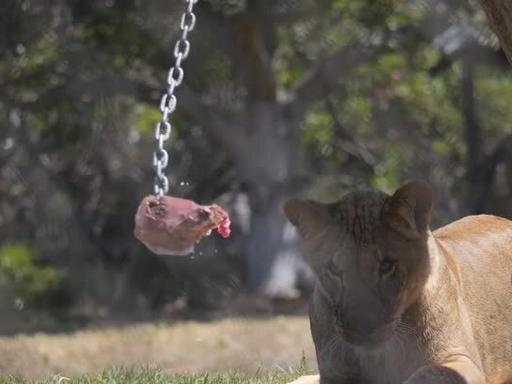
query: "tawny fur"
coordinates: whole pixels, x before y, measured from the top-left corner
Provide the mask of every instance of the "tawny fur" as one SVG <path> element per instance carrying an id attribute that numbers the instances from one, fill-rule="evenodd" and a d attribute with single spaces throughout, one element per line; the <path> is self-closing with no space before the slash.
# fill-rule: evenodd
<path id="1" fill-rule="evenodd" d="M 466 217 L 433 232 L 428 227 L 431 205 L 430 188 L 424 182 L 407 184 L 391 197 L 376 192 L 352 194 L 335 204 L 328 205 L 293 200 L 284 207 L 290 221 L 297 227 L 318 279 L 310 306 L 311 329 L 316 349 L 320 375 L 299 378 L 295 384 L 512 384 L 512 221 L 488 215 Z M 344 295 L 354 295 L 361 305 L 344 308 L 343 316 L 355 315 L 369 324 L 368 333 L 387 335 L 369 344 L 347 341 L 333 313 L 337 302 L 347 304 L 344 298 L 336 299 L 337 289 L 324 276 L 327 267 L 345 276 L 341 281 L 353 280 Z M 365 287 L 372 281 L 381 254 L 390 253 L 398 262 L 398 274 L 404 277 L 392 311 L 375 298 L 381 294 Z M 363 303 L 377 303 L 371 309 Z"/>

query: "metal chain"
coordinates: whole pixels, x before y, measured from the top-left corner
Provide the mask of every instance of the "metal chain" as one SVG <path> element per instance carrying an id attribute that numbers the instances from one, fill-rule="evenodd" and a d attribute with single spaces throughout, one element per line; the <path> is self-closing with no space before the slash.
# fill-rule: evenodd
<path id="1" fill-rule="evenodd" d="M 176 42 L 173 53 L 175 60 L 174 65 L 170 68 L 167 78 L 167 90 L 161 98 L 160 107 L 162 118 L 156 125 L 155 136 L 157 143 L 157 148 L 153 155 L 153 166 L 156 174 L 154 185 L 154 194 L 160 196 L 167 194 L 169 189 L 169 182 L 167 177 L 164 172 L 167 167 L 169 160 L 169 153 L 164 149 L 164 144 L 170 137 L 172 127 L 168 117 L 176 110 L 177 100 L 173 92 L 182 84 L 184 76 L 182 64 L 189 54 L 190 48 L 190 43 L 188 39 L 189 32 L 193 31 L 195 27 L 196 19 L 193 9 L 198 0 L 184 0 L 187 5 L 185 12 L 182 15 L 180 23 L 181 35 L 180 39 Z"/>

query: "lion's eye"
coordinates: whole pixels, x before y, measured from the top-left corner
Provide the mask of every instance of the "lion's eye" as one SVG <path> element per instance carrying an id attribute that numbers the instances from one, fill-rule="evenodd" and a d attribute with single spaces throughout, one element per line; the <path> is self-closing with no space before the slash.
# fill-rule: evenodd
<path id="1" fill-rule="evenodd" d="M 326 265 L 325 270 L 326 274 L 331 278 L 339 279 L 342 275 L 343 274 L 341 269 L 333 262 L 331 261 Z"/>
<path id="2" fill-rule="evenodd" d="M 394 273 L 396 269 L 397 262 L 394 260 L 390 258 L 384 258 L 380 263 L 379 267 L 379 271 L 380 275 L 390 275 Z"/>

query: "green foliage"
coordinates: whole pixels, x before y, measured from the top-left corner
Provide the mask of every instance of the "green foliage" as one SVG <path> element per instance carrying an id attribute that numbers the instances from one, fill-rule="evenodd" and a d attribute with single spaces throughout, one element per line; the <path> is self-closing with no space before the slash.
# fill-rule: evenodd
<path id="1" fill-rule="evenodd" d="M 42 266 L 38 264 L 35 256 L 33 250 L 26 246 L 18 244 L 16 245 L 7 245 L 0 248 L 0 282 L 8 285 L 12 287 L 18 299 L 28 303 L 34 303 L 51 289 L 58 286 L 62 277 L 62 272 L 52 267 Z"/>
<path id="2" fill-rule="evenodd" d="M 26 47 L 24 47 L 26 53 L 20 56 L 16 60 L 15 72 L 9 74 L 15 78 L 24 78 L 23 85 L 27 86 L 28 89 L 35 84 L 32 82 L 26 82 L 25 78 L 30 74 L 32 74 L 45 68 L 48 64 L 56 61 L 59 55 L 58 48 L 56 41 L 46 38 L 41 38 L 36 40 Z M 31 80 L 42 80 L 35 76 Z"/>
<path id="3" fill-rule="evenodd" d="M 136 104 L 137 118 L 136 126 L 140 134 L 145 135 L 149 134 L 154 132 L 155 126 L 161 119 L 161 113 L 158 107 L 154 105 L 143 103 Z"/>
<path id="4" fill-rule="evenodd" d="M 371 117 L 371 107 L 372 109 L 371 101 L 366 97 L 357 94 L 352 96 L 348 96 L 345 100 L 341 108 L 341 116 L 342 122 L 357 132 L 365 133 L 370 129 Z"/>
<path id="5" fill-rule="evenodd" d="M 308 115 L 303 128 L 302 140 L 304 145 L 312 149 L 315 147 L 321 147 L 325 145 L 328 145 L 332 142 L 334 133 L 332 127 L 332 118 L 327 114 L 325 110 L 319 109 L 308 114 Z"/>
<path id="6" fill-rule="evenodd" d="M 0 60 L 0 223 L 0 236 L 7 243 L 30 242 L 31 248 L 20 246 L 2 248 L 0 276 L 24 300 L 37 300 L 59 283 L 61 274 L 45 265 L 61 259 L 73 283 L 81 278 L 88 283 L 68 292 L 79 292 L 84 301 L 96 301 L 86 295 L 120 301 L 115 283 L 132 304 L 131 288 L 157 308 L 183 294 L 196 303 L 211 303 L 232 276 L 242 282 L 244 239 L 219 246 L 219 255 L 230 254 L 234 259 L 213 257 L 206 263 L 163 262 L 151 257 L 132 239 L 133 215 L 139 198 L 151 189 L 151 155 L 154 148 L 154 127 L 161 117 L 158 105 L 170 61 L 170 51 L 178 34 L 181 8 L 178 2 L 104 1 L 57 1 L 40 7 L 36 2 L 7 0 L 6 12 L 0 14 L 0 25 L 5 26 L 0 42 L 6 53 Z M 449 21 L 431 19 L 426 36 L 417 28 L 423 24 L 431 2 L 420 0 L 401 2 L 388 0 L 278 1 L 265 2 L 261 16 L 277 15 L 256 38 L 257 52 L 247 55 L 250 44 L 240 33 L 240 23 L 253 12 L 253 3 L 243 0 L 208 0 L 198 14 L 197 29 L 190 35 L 192 48 L 185 65 L 185 87 L 234 130 L 242 130 L 249 141 L 256 126 L 247 125 L 246 112 L 272 101 L 253 99 L 245 88 L 251 73 L 244 60 L 268 60 L 278 85 L 276 108 L 284 126 L 294 119 L 286 107 L 292 91 L 311 69 L 321 67 L 323 59 L 346 47 L 366 42 L 376 56 L 352 70 L 343 63 L 336 69 L 345 76 L 329 83 L 330 94 L 319 97 L 302 126 L 299 143 L 305 161 L 295 173 L 307 176 L 316 191 L 328 183 L 329 197 L 337 198 L 346 189 L 373 186 L 390 192 L 408 178 L 439 180 L 446 206 L 456 210 L 445 215 L 459 215 L 464 209 L 462 195 L 466 170 L 465 120 L 461 103 L 461 57 L 445 58 L 432 42 L 434 35 L 444 32 L 453 21 L 485 24 L 484 13 L 470 3 L 449 14 Z M 249 191 L 247 170 L 259 168 L 239 166 L 229 133 L 222 137 L 208 124 L 198 123 L 193 113 L 182 114 L 185 101 L 177 89 L 178 107 L 172 116 L 173 132 L 169 142 L 171 193 L 176 196 L 186 196 L 199 201 L 211 201 L 223 194 Z M 484 136 L 483 156 L 510 130 L 512 118 L 512 75 L 498 70 L 490 60 L 477 63 L 475 83 L 477 112 Z M 64 196 L 69 205 L 68 214 L 57 217 L 51 203 L 55 196 Z M 89 266 L 98 265 L 109 284 L 99 284 Z M 62 234 L 62 244 L 54 244 L 54 234 Z M 440 71 L 431 70 L 444 60 L 448 61 Z M 117 284 L 121 275 L 129 281 Z"/>
<path id="7" fill-rule="evenodd" d="M 481 116 L 485 116 L 485 119 L 481 119 L 487 136 L 491 138 L 499 138 L 502 131 L 512 131 L 512 108 L 510 108 L 510 100 L 512 100 L 512 76 L 508 73 L 496 73 L 485 71 L 480 71 L 476 80 L 476 89 L 478 104 L 478 111 Z"/>
<path id="8" fill-rule="evenodd" d="M 335 4 L 335 9 L 339 11 L 343 16 L 355 19 L 367 27 L 371 27 L 382 26 L 385 19 L 392 15 L 395 7 L 395 1 L 379 1 L 377 2 L 368 0 L 362 1 L 337 0 L 333 3 Z"/>
<path id="9" fill-rule="evenodd" d="M 372 179 L 372 186 L 377 189 L 381 190 L 386 193 L 393 193 L 401 184 L 406 177 L 406 165 L 409 164 L 412 157 L 412 153 L 402 146 L 398 145 L 390 146 L 384 157 L 385 160 L 380 163 L 376 168 L 376 172 Z"/>

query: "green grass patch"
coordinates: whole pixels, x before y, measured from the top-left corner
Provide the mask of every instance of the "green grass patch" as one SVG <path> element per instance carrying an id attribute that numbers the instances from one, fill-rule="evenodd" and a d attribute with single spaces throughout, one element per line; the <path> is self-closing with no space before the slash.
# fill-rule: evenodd
<path id="1" fill-rule="evenodd" d="M 284 384 L 289 382 L 301 375 L 309 372 L 303 367 L 296 368 L 298 369 L 288 370 L 260 371 L 253 374 L 239 373 L 233 372 L 229 373 L 201 374 L 190 375 L 184 374 L 169 374 L 159 369 L 143 368 L 138 369 L 134 368 L 114 368 L 97 375 L 72 378 L 68 378 L 63 376 L 57 376 L 43 380 L 32 381 L 16 377 L 0 378 L 0 384 L 166 384 L 170 383 L 175 384 L 272 384 Z"/>

